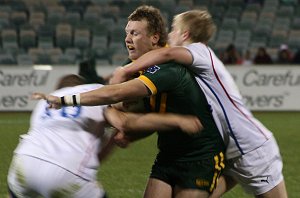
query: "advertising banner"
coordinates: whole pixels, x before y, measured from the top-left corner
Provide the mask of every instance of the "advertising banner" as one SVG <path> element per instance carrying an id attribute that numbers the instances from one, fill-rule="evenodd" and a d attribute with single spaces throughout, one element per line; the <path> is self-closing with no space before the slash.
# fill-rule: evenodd
<path id="1" fill-rule="evenodd" d="M 228 68 L 236 82 L 244 99 L 246 106 L 255 111 L 300 111 L 300 104 L 299 100 L 300 96 L 300 67 L 276 66 L 256 66 L 250 67 L 232 66 Z M 0 111 L 31 111 L 36 103 L 37 102 L 30 99 L 31 93 L 36 92 L 50 93 L 50 92 L 54 91 L 57 81 L 63 76 L 70 73 L 77 74 L 78 72 L 78 67 L 74 66 L 57 66 L 53 67 L 49 66 L 36 66 L 32 67 L 0 67 Z M 112 73 L 115 67 L 111 66 L 98 66 L 97 69 L 98 74 L 104 76 Z"/>
<path id="2" fill-rule="evenodd" d="M 227 67 L 234 78 L 244 99 L 245 105 L 252 110 L 259 111 L 269 111 L 267 110 L 276 111 L 300 111 L 300 104 L 299 100 L 300 96 L 300 67 L 294 66 L 295 67 L 281 66 L 264 66 L 248 67 L 246 68 L 237 66 Z"/>
<path id="3" fill-rule="evenodd" d="M 74 66 L 57 66 L 53 67 L 49 66 L 19 67 L 6 67 L 0 66 L 0 111 L 32 111 L 37 101 L 31 100 L 31 93 L 36 92 L 49 93 L 55 90 L 56 84 L 61 77 L 68 74 L 78 74 L 78 67 Z M 114 67 L 110 66 L 105 67 L 97 68 L 98 73 L 100 71 L 99 75 L 103 74 L 104 75 L 110 74 L 113 71 Z"/>

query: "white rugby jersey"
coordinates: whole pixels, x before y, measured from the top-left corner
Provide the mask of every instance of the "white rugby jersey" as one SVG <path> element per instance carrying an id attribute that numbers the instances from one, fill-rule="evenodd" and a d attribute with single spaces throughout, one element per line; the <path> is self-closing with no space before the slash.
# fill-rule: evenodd
<path id="1" fill-rule="evenodd" d="M 49 162 L 57 165 L 75 174 L 88 180 L 92 180 L 96 179 L 96 173 L 100 164 L 97 156 L 101 147 L 101 136 L 104 132 L 104 123 L 103 110 L 106 106 L 76 107 L 63 107 L 59 110 L 49 109 L 45 100 L 39 101 L 32 114 L 31 119 L 29 132 L 22 136 L 19 144 L 15 151 L 16 154 L 20 154 L 32 156 Z M 71 87 L 63 88 L 52 93 L 52 95 L 59 96 L 74 94 L 88 91 L 96 89 L 102 86 L 97 84 L 90 84 Z"/>
<path id="2" fill-rule="evenodd" d="M 227 147 L 226 154 L 227 159 L 233 158 L 242 155 L 259 147 L 273 135 L 263 124 L 253 117 L 252 113 L 246 108 L 242 100 L 242 98 L 232 77 L 224 65 L 217 57 L 211 49 L 202 43 L 194 43 L 184 47 L 189 50 L 193 57 L 193 63 L 189 67 L 195 74 L 197 82 L 205 94 L 212 111 L 212 114 Z"/>

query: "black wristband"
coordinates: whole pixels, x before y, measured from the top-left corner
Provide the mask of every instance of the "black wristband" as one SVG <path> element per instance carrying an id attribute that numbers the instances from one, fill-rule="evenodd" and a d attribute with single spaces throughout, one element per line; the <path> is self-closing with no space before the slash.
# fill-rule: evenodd
<path id="1" fill-rule="evenodd" d="M 78 104 L 77 105 L 76 95 L 72 95 L 73 102 L 73 106 L 77 106 Z"/>
<path id="2" fill-rule="evenodd" d="M 61 98 L 60 96 L 61 101 L 61 105 L 64 106 L 66 106 L 65 100 L 63 95 Z"/>

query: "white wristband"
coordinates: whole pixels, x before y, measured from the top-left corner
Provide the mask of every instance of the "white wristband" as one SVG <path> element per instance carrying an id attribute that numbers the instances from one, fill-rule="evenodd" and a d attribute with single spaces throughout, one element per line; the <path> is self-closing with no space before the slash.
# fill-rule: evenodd
<path id="1" fill-rule="evenodd" d="M 73 106 L 73 100 L 72 95 L 67 95 L 65 96 L 64 97 L 65 105 L 68 106 Z"/>

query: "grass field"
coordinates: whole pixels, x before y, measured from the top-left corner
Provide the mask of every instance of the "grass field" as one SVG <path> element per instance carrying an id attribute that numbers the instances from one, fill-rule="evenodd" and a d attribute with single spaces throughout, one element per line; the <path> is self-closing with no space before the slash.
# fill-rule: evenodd
<path id="1" fill-rule="evenodd" d="M 113 154 L 103 163 L 99 172 L 98 177 L 104 186 L 110 198 L 137 198 L 142 197 L 143 192 L 147 179 L 156 151 L 156 134 L 146 139 L 135 143 L 126 149 L 116 149 Z M 298 186 L 300 182 L 299 165 L 300 159 L 298 147 L 300 143 L 300 112 L 283 112 L 279 113 L 275 112 L 259 112 L 254 115 L 263 122 L 267 127 L 273 131 L 280 147 L 284 163 L 284 174 L 287 188 L 290 198 L 295 198 L 300 197 L 300 189 Z M 27 132 L 29 120 L 29 113 L 0 113 L 0 155 L 1 159 L 0 168 L 0 198 L 6 198 L 6 176 L 13 151 L 18 142 L 18 135 Z M 226 198 L 246 198 L 251 197 L 243 192 L 239 186 L 238 186 L 224 196 Z"/>

